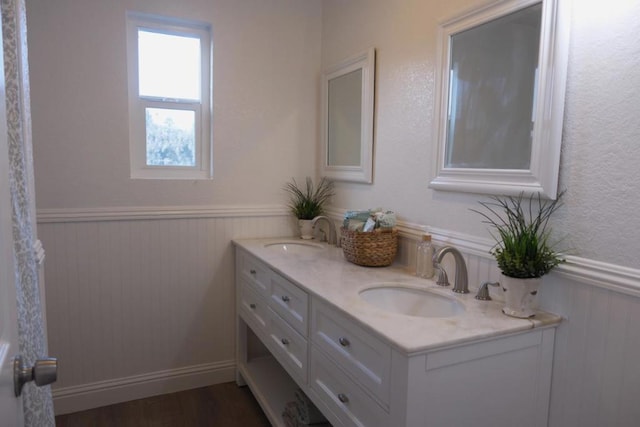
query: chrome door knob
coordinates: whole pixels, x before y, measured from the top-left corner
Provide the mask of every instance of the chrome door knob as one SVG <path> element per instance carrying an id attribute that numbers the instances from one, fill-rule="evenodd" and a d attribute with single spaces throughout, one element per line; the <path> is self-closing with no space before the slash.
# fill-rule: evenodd
<path id="1" fill-rule="evenodd" d="M 14 393 L 16 397 L 20 396 L 23 387 L 27 382 L 34 381 L 37 386 L 42 386 L 50 384 L 57 380 L 57 373 L 58 363 L 56 358 L 48 358 L 38 359 L 33 367 L 30 368 L 25 366 L 23 358 L 20 356 L 16 356 L 14 360 Z"/>

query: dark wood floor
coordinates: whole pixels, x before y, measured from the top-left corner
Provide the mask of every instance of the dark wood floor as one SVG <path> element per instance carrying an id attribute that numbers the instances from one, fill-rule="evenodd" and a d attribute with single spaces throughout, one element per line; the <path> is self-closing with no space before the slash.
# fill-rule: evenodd
<path id="1" fill-rule="evenodd" d="M 247 387 L 239 387 L 234 383 L 225 383 L 212 386 L 127 402 L 56 417 L 56 427 L 183 427 L 209 426 L 214 427 L 270 427 L 270 424 Z"/>

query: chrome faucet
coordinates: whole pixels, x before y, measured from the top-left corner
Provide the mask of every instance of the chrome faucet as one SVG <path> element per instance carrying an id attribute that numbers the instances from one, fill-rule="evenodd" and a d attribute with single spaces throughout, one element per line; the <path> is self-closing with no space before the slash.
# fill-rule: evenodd
<path id="1" fill-rule="evenodd" d="M 469 293 L 468 284 L 468 276 L 465 262 L 461 252 L 457 249 L 451 246 L 445 246 L 436 252 L 433 258 L 434 263 L 439 272 L 437 284 L 443 286 L 449 286 L 447 275 L 444 269 L 440 264 L 443 258 L 447 253 L 451 253 L 453 255 L 455 262 L 455 275 L 453 292 L 460 293 Z"/>
<path id="2" fill-rule="evenodd" d="M 316 216 L 312 221 L 312 226 L 314 230 L 318 221 L 322 220 L 326 220 L 328 224 L 329 228 L 329 236 L 327 240 L 329 244 L 333 244 L 337 245 L 337 233 L 335 225 L 333 221 L 327 217 L 325 216 Z"/>

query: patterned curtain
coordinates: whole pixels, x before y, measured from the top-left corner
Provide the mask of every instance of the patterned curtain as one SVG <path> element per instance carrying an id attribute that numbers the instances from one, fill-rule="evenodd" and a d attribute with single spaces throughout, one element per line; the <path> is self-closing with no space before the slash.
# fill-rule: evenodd
<path id="1" fill-rule="evenodd" d="M 34 247 L 34 197 L 32 193 L 33 171 L 28 60 L 27 53 L 27 34 L 25 0 L 1 0 L 3 47 L 9 152 L 10 171 L 10 183 L 15 251 L 19 344 L 21 353 L 28 366 L 33 365 L 36 359 L 47 356 L 47 346 L 40 298 L 38 268 Z M 52 397 L 50 387 L 37 387 L 32 383 L 28 383 L 23 390 L 23 401 L 25 426 L 42 427 L 55 426 Z"/>

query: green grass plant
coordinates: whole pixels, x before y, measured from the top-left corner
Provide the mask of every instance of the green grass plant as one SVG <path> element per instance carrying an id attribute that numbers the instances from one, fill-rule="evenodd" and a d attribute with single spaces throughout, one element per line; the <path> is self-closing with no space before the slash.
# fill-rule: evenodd
<path id="1" fill-rule="evenodd" d="M 537 278 L 543 276 L 565 260 L 554 248 L 550 241 L 551 230 L 549 226 L 549 220 L 551 216 L 562 204 L 560 200 L 565 192 L 561 192 L 555 200 L 544 200 L 537 194 L 526 198 L 522 192 L 518 197 L 492 197 L 490 202 L 478 202 L 484 207 L 485 211 L 470 209 L 486 218 L 483 222 L 490 225 L 498 235 L 491 233 L 497 243 L 490 252 L 496 259 L 499 267 L 504 275 L 516 278 Z"/>
<path id="2" fill-rule="evenodd" d="M 293 214 L 296 218 L 310 220 L 324 213 L 324 205 L 334 194 L 334 183 L 323 176 L 316 186 L 314 186 L 312 179 L 306 176 L 306 185 L 303 189 L 299 187 L 295 179 L 285 185 L 284 189 L 289 195 L 289 202 L 288 206 Z"/>

